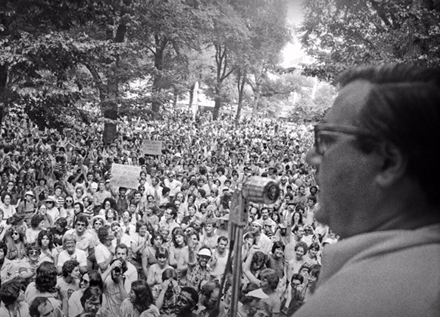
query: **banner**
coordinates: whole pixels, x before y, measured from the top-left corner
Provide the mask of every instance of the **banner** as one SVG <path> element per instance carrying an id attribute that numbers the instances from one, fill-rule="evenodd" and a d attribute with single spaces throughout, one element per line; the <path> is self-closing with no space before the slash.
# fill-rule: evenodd
<path id="1" fill-rule="evenodd" d="M 141 150 L 143 154 L 154 155 L 161 155 L 162 153 L 162 141 L 150 140 L 144 140 L 141 147 Z"/>
<path id="2" fill-rule="evenodd" d="M 110 185 L 117 187 L 124 187 L 133 189 L 137 189 L 139 186 L 139 179 L 141 170 L 140 166 L 125 165 L 113 163 L 111 171 L 111 176 Z"/>

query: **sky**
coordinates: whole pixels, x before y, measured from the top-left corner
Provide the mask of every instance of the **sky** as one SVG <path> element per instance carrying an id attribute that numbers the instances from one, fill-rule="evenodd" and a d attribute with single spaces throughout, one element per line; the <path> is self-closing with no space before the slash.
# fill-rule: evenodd
<path id="1" fill-rule="evenodd" d="M 301 49 L 301 45 L 300 45 L 297 40 L 293 43 L 288 43 L 284 49 L 282 55 L 283 53 L 283 58 L 282 67 L 289 67 L 293 65 L 300 57 L 305 55 Z M 288 8 L 288 19 L 290 23 L 296 26 L 300 26 L 303 19 L 302 10 L 301 4 L 303 0 L 288 0 L 289 7 Z"/>
<path id="2" fill-rule="evenodd" d="M 296 25 L 300 24 L 302 21 L 302 10 L 301 5 L 303 0 L 288 0 L 289 5 L 288 12 L 288 17 L 291 23 L 295 24 Z"/>

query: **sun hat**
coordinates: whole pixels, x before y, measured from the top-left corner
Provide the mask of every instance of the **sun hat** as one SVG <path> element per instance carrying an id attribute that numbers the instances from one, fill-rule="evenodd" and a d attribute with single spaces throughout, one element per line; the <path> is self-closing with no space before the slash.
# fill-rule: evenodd
<path id="1" fill-rule="evenodd" d="M 211 251 L 208 249 L 206 248 L 201 249 L 198 253 L 198 255 L 203 256 L 207 256 L 211 257 L 212 255 L 211 256 Z"/>

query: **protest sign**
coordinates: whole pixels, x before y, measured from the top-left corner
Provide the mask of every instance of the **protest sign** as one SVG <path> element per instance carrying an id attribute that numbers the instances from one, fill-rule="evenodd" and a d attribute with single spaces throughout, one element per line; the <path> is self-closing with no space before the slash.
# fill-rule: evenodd
<path id="1" fill-rule="evenodd" d="M 124 187 L 133 189 L 137 189 L 139 185 L 139 178 L 141 170 L 140 166 L 125 165 L 113 163 L 112 165 L 111 174 L 112 176 L 110 182 L 111 185 L 117 187 Z"/>
<path id="2" fill-rule="evenodd" d="M 162 153 L 162 141 L 152 140 L 144 140 L 141 148 L 143 154 L 154 155 L 161 155 Z"/>

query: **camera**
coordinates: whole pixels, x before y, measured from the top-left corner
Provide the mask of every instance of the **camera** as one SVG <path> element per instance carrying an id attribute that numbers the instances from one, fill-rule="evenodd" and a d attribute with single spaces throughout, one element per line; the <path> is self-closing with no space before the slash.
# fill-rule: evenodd
<path id="1" fill-rule="evenodd" d="M 114 270 L 115 273 L 120 274 L 122 273 L 120 272 L 122 272 L 120 267 L 115 267 Z"/>
<path id="2" fill-rule="evenodd" d="M 257 176 L 252 176 L 245 181 L 243 185 L 243 190 L 242 190 L 244 198 L 251 202 L 263 204 L 272 204 L 276 202 L 280 194 L 280 189 L 278 183 L 271 179 L 266 178 Z"/>

